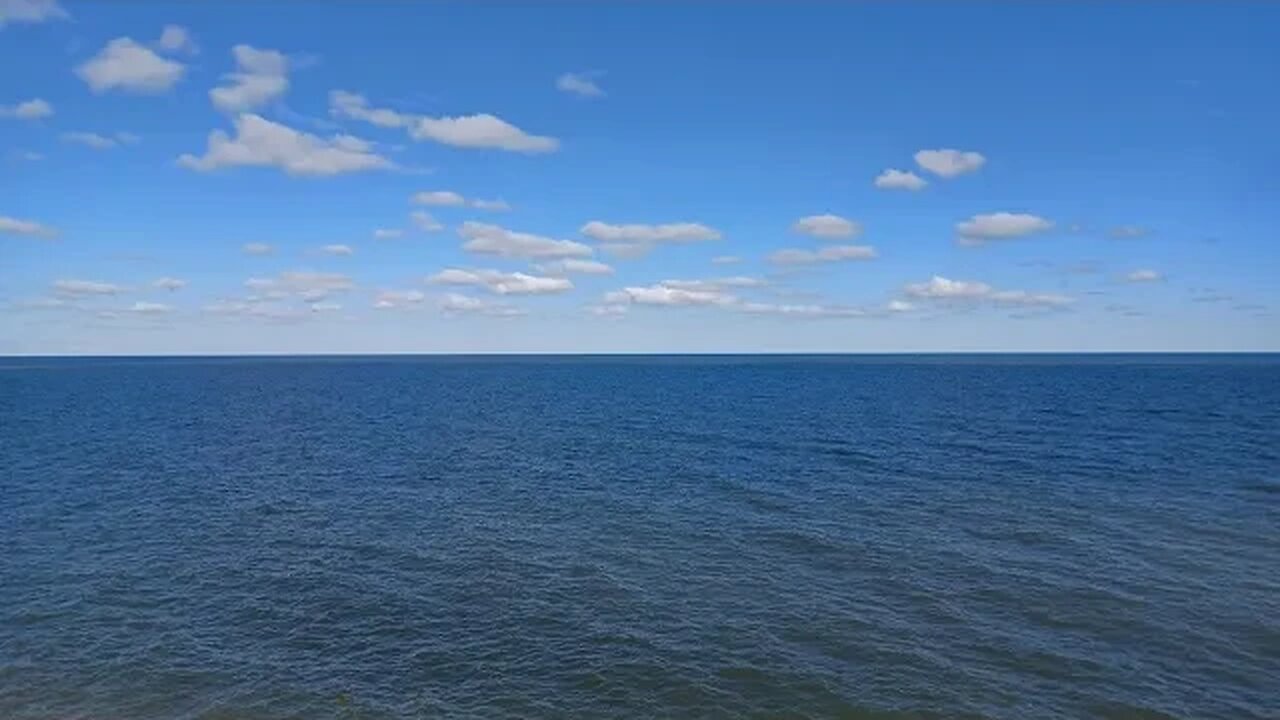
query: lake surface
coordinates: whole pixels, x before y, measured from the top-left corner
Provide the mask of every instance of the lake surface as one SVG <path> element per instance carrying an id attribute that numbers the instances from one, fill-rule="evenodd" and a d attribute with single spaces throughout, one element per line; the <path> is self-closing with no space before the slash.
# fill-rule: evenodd
<path id="1" fill-rule="evenodd" d="M 9 720 L 508 718 L 1280 718 L 1280 355 L 1224 356 L 499 357 L 91 359 L 0 359 L 0 716 Z"/>

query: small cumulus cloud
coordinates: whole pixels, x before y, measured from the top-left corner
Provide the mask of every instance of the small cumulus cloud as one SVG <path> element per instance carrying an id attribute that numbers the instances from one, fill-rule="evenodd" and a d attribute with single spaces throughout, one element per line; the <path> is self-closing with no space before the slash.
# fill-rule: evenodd
<path id="1" fill-rule="evenodd" d="M 1138 269 L 1128 273 L 1125 277 L 1125 281 L 1131 283 L 1143 283 L 1158 282 L 1164 280 L 1164 275 L 1158 271 L 1151 269 Z"/>
<path id="2" fill-rule="evenodd" d="M 459 227 L 458 234 L 466 240 L 462 247 L 469 252 L 510 258 L 547 259 L 578 257 L 589 257 L 592 253 L 591 248 L 583 244 L 568 240 L 554 239 L 528 233 L 513 231 L 496 225 L 467 221 Z"/>
<path id="3" fill-rule="evenodd" d="M 187 286 L 187 281 L 182 279 L 170 277 L 163 277 L 154 281 L 152 285 L 157 288 L 170 291 L 175 291 L 183 288 Z"/>
<path id="4" fill-rule="evenodd" d="M 348 245 L 342 244 L 330 244 L 322 247 L 321 252 L 328 255 L 335 256 L 350 256 L 354 254 L 354 249 Z"/>
<path id="5" fill-rule="evenodd" d="M 832 214 L 823 214 L 804 217 L 796 221 L 792 226 L 793 231 L 799 233 L 826 240 L 852 238 L 860 235 L 863 229 L 860 223 Z"/>
<path id="6" fill-rule="evenodd" d="M 124 144 L 135 144 L 141 141 L 140 137 L 131 133 L 123 132 L 118 132 L 111 136 L 106 136 L 98 133 L 79 131 L 61 133 L 60 137 L 64 142 L 83 145 L 92 149 L 103 150 L 111 149 Z"/>
<path id="7" fill-rule="evenodd" d="M 1053 227 L 1052 222 L 1040 216 L 1024 213 L 997 212 L 989 214 L 978 214 L 956 224 L 955 228 L 960 244 L 972 246 L 980 245 L 990 241 L 1016 239 L 1047 231 Z"/>
<path id="8" fill-rule="evenodd" d="M 360 120 L 381 127 L 406 129 L 411 138 L 420 141 L 431 141 L 455 147 L 474 149 L 495 149 L 531 154 L 554 152 L 559 146 L 559 141 L 551 137 L 534 135 L 496 116 L 485 113 L 469 115 L 435 117 L 402 113 L 392 110 L 371 107 L 364 95 L 338 90 L 330 93 L 330 112 L 333 116 Z"/>
<path id="9" fill-rule="evenodd" d="M 243 44 L 234 46 L 232 53 L 237 65 L 237 71 L 224 76 L 225 84 L 209 90 L 210 100 L 217 109 L 231 113 L 242 112 L 260 107 L 283 95 L 288 90 L 288 59 L 279 51 L 259 49 Z"/>
<path id="10" fill-rule="evenodd" d="M 66 19 L 70 16 L 59 4 L 56 0 L 0 0 L 0 29 L 9 23 L 20 24 L 37 24 L 54 20 Z"/>
<path id="11" fill-rule="evenodd" d="M 403 236 L 403 230 L 396 228 L 376 228 L 372 234 L 375 239 L 385 240 L 390 239 L 396 239 Z"/>
<path id="12" fill-rule="evenodd" d="M 528 314 L 523 310 L 508 304 L 489 301 L 457 293 L 448 293 L 440 299 L 439 308 L 447 314 L 472 314 L 499 317 L 516 317 Z"/>
<path id="13" fill-rule="evenodd" d="M 889 168 L 885 170 L 875 178 L 873 183 L 876 188 L 888 190 L 895 190 L 918 191 L 927 186 L 928 182 L 912 172 Z"/>
<path id="14" fill-rule="evenodd" d="M 605 263 L 588 259 L 569 258 L 561 260 L 535 265 L 537 271 L 550 275 L 584 274 L 589 275 L 610 275 L 614 273 L 614 268 Z"/>
<path id="15" fill-rule="evenodd" d="M 186 67 L 181 63 L 162 57 L 149 48 L 127 37 L 112 39 L 98 54 L 76 68 L 75 72 L 89 87 L 93 92 L 99 94 L 115 90 L 137 94 L 159 94 L 171 89 L 184 75 Z"/>
<path id="16" fill-rule="evenodd" d="M 422 303 L 426 298 L 425 293 L 417 290 L 402 291 L 398 290 L 383 290 L 374 297 L 374 307 L 378 309 L 394 309 L 411 307 Z"/>
<path id="17" fill-rule="evenodd" d="M 173 308 L 167 304 L 142 301 L 137 301 L 128 310 L 129 312 L 144 315 L 162 315 L 171 312 Z"/>
<path id="18" fill-rule="evenodd" d="M 438 232 L 443 230 L 444 226 L 439 222 L 430 214 L 424 211 L 413 211 L 409 214 L 410 220 L 417 229 L 424 232 Z"/>
<path id="19" fill-rule="evenodd" d="M 584 97 L 601 97 L 606 94 L 599 86 L 594 79 L 602 74 L 597 72 L 579 73 L 568 72 L 561 75 L 556 79 L 556 88 L 563 92 Z"/>
<path id="20" fill-rule="evenodd" d="M 199 50 L 190 33 L 185 27 L 171 24 L 164 27 L 157 43 L 162 50 L 174 53 L 196 54 Z"/>
<path id="21" fill-rule="evenodd" d="M 903 292 L 910 298 L 925 301 L 942 301 L 966 303 L 986 303 L 1008 306 L 1026 306 L 1057 307 L 1064 306 L 1072 302 L 1071 298 L 1062 295 L 1047 293 L 1034 293 L 1023 290 L 999 290 L 986 283 L 971 281 L 955 280 L 935 275 L 928 281 L 906 285 Z"/>
<path id="22" fill-rule="evenodd" d="M 0 118 L 11 118 L 23 120 L 36 120 L 51 117 L 55 113 L 52 104 L 39 98 L 35 98 L 10 105 L 0 105 Z"/>
<path id="23" fill-rule="evenodd" d="M 374 152 L 371 143 L 349 135 L 339 135 L 323 138 L 276 123 L 254 114 L 241 114 L 233 120 L 236 134 L 233 138 L 220 129 L 210 133 L 206 152 L 202 157 L 184 153 L 177 161 L 180 166 L 202 172 L 238 166 L 273 167 L 293 176 L 327 177 L 345 173 L 390 169 L 394 163 Z"/>
<path id="24" fill-rule="evenodd" d="M 914 155 L 914 159 L 919 167 L 942 178 L 952 178 L 965 174 L 975 172 L 985 165 L 986 159 L 982 154 L 972 151 L 964 151 L 953 149 L 928 149 L 919 151 Z"/>
<path id="25" fill-rule="evenodd" d="M 123 293 L 128 290 L 120 285 L 104 282 L 73 279 L 58 279 L 51 285 L 55 293 L 59 295 L 75 297 L 98 296 L 110 296 Z"/>
<path id="26" fill-rule="evenodd" d="M 874 260 L 878 255 L 874 247 L 863 245 L 831 245 L 814 250 L 793 248 L 779 250 L 771 254 L 768 259 L 772 263 L 782 265 L 801 265 L 849 261 Z"/>
<path id="27" fill-rule="evenodd" d="M 428 206 L 460 206 L 465 204 L 465 198 L 461 195 L 455 192 L 449 191 L 423 191 L 414 194 L 411 198 L 411 203 Z"/>
<path id="28" fill-rule="evenodd" d="M 603 244 L 603 248 L 620 257 L 633 258 L 642 256 L 659 244 L 683 244 L 719 240 L 723 235 L 714 228 L 695 222 L 683 222 L 656 224 L 613 224 L 600 221 L 591 221 L 580 227 L 580 233 L 589 238 Z"/>
<path id="29" fill-rule="evenodd" d="M 36 221 L 4 216 L 0 216 L 0 233 L 19 235 L 40 238 L 54 238 L 59 234 L 54 228 Z"/>
<path id="30" fill-rule="evenodd" d="M 473 270 L 451 268 L 442 271 L 428 278 L 429 282 L 436 284 L 476 286 L 501 295 L 521 295 L 550 294 L 564 292 L 573 288 L 573 284 L 567 278 L 535 276 L 519 272 L 506 272 L 485 269 Z"/>
<path id="31" fill-rule="evenodd" d="M 282 272 L 274 277 L 254 277 L 245 282 L 246 287 L 261 294 L 264 298 L 277 300 L 293 297 L 308 302 L 316 302 L 328 299 L 333 294 L 352 290 L 356 285 L 348 275 L 337 273 L 327 273 L 304 270 Z"/>

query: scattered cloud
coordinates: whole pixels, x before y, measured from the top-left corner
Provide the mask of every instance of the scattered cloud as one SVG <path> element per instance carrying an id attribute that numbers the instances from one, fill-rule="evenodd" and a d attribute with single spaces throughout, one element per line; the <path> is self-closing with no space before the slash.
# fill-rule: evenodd
<path id="1" fill-rule="evenodd" d="M 137 144 L 141 139 L 136 135 L 125 132 L 118 132 L 111 136 L 106 136 L 91 132 L 64 132 L 60 137 L 65 142 L 82 145 L 99 150 L 111 149 L 124 144 Z"/>
<path id="2" fill-rule="evenodd" d="M 416 228 L 424 232 L 438 232 L 444 229 L 444 226 L 440 223 L 431 215 L 424 211 L 412 211 L 409 216 L 411 221 Z"/>
<path id="3" fill-rule="evenodd" d="M 466 203 L 465 197 L 455 192 L 449 191 L 423 191 L 415 194 L 411 197 L 411 202 L 415 204 L 430 206 L 460 206 Z"/>
<path id="4" fill-rule="evenodd" d="M 720 265 L 737 264 L 742 262 L 742 258 L 735 256 L 724 255 L 714 257 L 710 260 L 712 264 Z"/>
<path id="5" fill-rule="evenodd" d="M 1146 236 L 1151 232 L 1148 228 L 1135 225 L 1122 225 L 1110 229 L 1108 232 L 1109 237 L 1116 239 L 1134 239 Z"/>
<path id="6" fill-rule="evenodd" d="M 1009 306 L 1031 306 L 1054 307 L 1063 306 L 1071 303 L 1071 298 L 1062 295 L 1045 293 L 1033 293 L 1022 290 L 999 290 L 986 283 L 972 281 L 954 280 L 935 275 L 929 281 L 910 284 L 904 287 L 904 292 L 908 297 L 919 300 L 971 303 L 986 303 Z"/>
<path id="7" fill-rule="evenodd" d="M 405 128 L 412 139 L 420 141 L 428 140 L 455 147 L 475 149 L 498 149 L 529 154 L 552 152 L 558 149 L 559 141 L 551 137 L 533 135 L 493 115 L 485 113 L 462 116 L 435 117 L 407 114 L 387 109 L 372 108 L 365 97 L 355 93 L 338 90 L 330 92 L 330 113 L 335 116 L 361 120 L 382 127 Z"/>
<path id="8" fill-rule="evenodd" d="M 396 228 L 376 228 L 372 234 L 375 239 L 395 239 L 403 236 L 403 230 Z"/>
<path id="9" fill-rule="evenodd" d="M 508 203 L 501 199 L 486 200 L 482 199 L 475 199 L 470 201 L 470 205 L 477 209 L 496 212 L 505 212 L 511 210 L 511 206 Z"/>
<path id="10" fill-rule="evenodd" d="M 0 0 L 0 29 L 10 23 L 36 24 L 51 20 L 65 19 L 69 17 L 56 0 Z"/>
<path id="11" fill-rule="evenodd" d="M 121 37 L 110 41 L 97 55 L 75 69 L 75 73 L 90 87 L 94 93 L 103 93 L 114 90 L 140 94 L 158 94 L 171 89 L 183 76 L 186 69 L 183 64 L 160 56 L 149 48 L 127 37 Z"/>
<path id="12" fill-rule="evenodd" d="M 264 256 L 273 254 L 274 250 L 273 246 L 262 243 L 247 243 L 242 246 L 242 250 L 245 254 L 257 256 Z"/>
<path id="13" fill-rule="evenodd" d="M 831 245 L 814 250 L 802 249 L 782 249 L 771 254 L 768 259 L 774 264 L 785 265 L 798 265 L 874 259 L 878 256 L 874 247 L 862 245 Z"/>
<path id="14" fill-rule="evenodd" d="M 1163 274 L 1153 269 L 1137 269 L 1127 274 L 1124 278 L 1126 282 L 1135 283 L 1141 283 L 1158 282 L 1164 280 Z"/>
<path id="15" fill-rule="evenodd" d="M 648 224 L 610 224 L 599 221 L 591 221 L 582 226 L 579 232 L 598 242 L 645 244 L 674 243 L 685 243 L 717 240 L 721 238 L 721 234 L 718 230 L 699 223 L 684 222 L 652 225 Z"/>
<path id="16" fill-rule="evenodd" d="M 850 238 L 860 235 L 863 230 L 861 224 L 833 214 L 825 214 L 802 217 L 792 225 L 792 231 L 826 240 Z"/>
<path id="17" fill-rule="evenodd" d="M 55 229 L 47 225 L 31 220 L 27 220 L 6 216 L 0 216 L 0 233 L 20 235 L 41 238 L 52 238 L 58 235 Z"/>
<path id="18" fill-rule="evenodd" d="M 374 307 L 380 309 L 393 309 L 410 307 L 422 303 L 426 298 L 425 293 L 417 290 L 398 291 L 394 290 L 385 290 L 380 292 L 375 296 Z"/>
<path id="19" fill-rule="evenodd" d="M 137 301 L 127 310 L 132 313 L 146 315 L 160 315 L 170 313 L 173 308 L 169 305 L 160 303 L 141 301 Z"/>
<path id="20" fill-rule="evenodd" d="M 348 245 L 342 244 L 330 244 L 322 247 L 321 250 L 324 254 L 335 256 L 350 256 L 354 254 L 354 249 Z"/>
<path id="21" fill-rule="evenodd" d="M 115 295 L 126 292 L 126 288 L 118 285 L 103 282 L 71 279 L 58 279 L 53 284 L 53 290 L 58 295 L 75 297 L 92 296 L 104 296 Z"/>
<path id="22" fill-rule="evenodd" d="M 603 301 L 607 305 L 615 305 L 631 303 L 649 305 L 678 306 L 707 306 L 732 304 L 736 302 L 736 297 L 718 290 L 690 290 L 671 287 L 663 284 L 627 287 L 606 294 Z"/>
<path id="23" fill-rule="evenodd" d="M 586 259 L 567 258 L 562 260 L 539 264 L 534 267 L 539 271 L 546 274 L 555 276 L 573 274 L 602 275 L 610 275 L 615 272 L 613 267 L 598 261 Z"/>
<path id="24" fill-rule="evenodd" d="M 729 277 L 689 280 L 665 280 L 660 283 L 661 286 L 682 290 L 716 292 L 724 291 L 733 288 L 755 288 L 767 286 L 769 282 L 761 278 L 745 276 L 734 276 Z"/>
<path id="25" fill-rule="evenodd" d="M 441 299 L 439 307 L 442 311 L 449 314 L 475 314 L 499 317 L 513 317 L 525 315 L 525 311 L 507 304 L 493 302 L 457 293 L 448 293 Z"/>
<path id="26" fill-rule="evenodd" d="M 886 309 L 892 313 L 901 313 L 910 312 L 915 309 L 915 305 L 906 301 L 895 299 L 886 304 Z"/>
<path id="27" fill-rule="evenodd" d="M 282 272 L 277 277 L 259 277 L 251 278 L 245 282 L 246 287 L 261 294 L 262 298 L 273 300 L 295 297 L 307 302 L 317 302 L 328 299 L 330 295 L 351 290 L 355 287 L 354 281 L 346 274 L 316 272 L 303 270 Z"/>
<path id="28" fill-rule="evenodd" d="M 1022 213 L 997 212 L 997 213 L 975 215 L 954 225 L 961 244 L 971 246 L 980 245 L 993 240 L 1003 240 L 1019 238 L 1046 231 L 1054 227 L 1052 222 L 1037 215 Z"/>
<path id="29" fill-rule="evenodd" d="M 885 170 L 875 178 L 873 183 L 876 188 L 890 190 L 919 191 L 928 185 L 927 181 L 912 172 L 891 168 Z"/>
<path id="30" fill-rule="evenodd" d="M 35 120 L 49 117 L 54 114 L 54 107 L 44 99 L 35 98 L 12 105 L 0 105 L 0 118 L 12 118 L 24 120 Z"/>
<path id="31" fill-rule="evenodd" d="M 1230 302 L 1236 299 L 1232 296 L 1227 294 L 1210 291 L 1205 291 L 1201 294 L 1194 295 L 1191 299 L 1192 302 L 1199 303 L 1219 303 Z"/>
<path id="32" fill-rule="evenodd" d="M 471 221 L 466 221 L 459 227 L 458 234 L 466 240 L 462 247 L 469 252 L 511 258 L 546 259 L 577 257 L 589 257 L 592 253 L 591 248 L 583 244 L 568 240 L 559 240 L 527 233 L 512 231 L 499 226 Z"/>
<path id="33" fill-rule="evenodd" d="M 861 309 L 835 305 L 770 303 L 745 300 L 731 292 L 732 288 L 755 287 L 765 284 L 762 279 L 745 277 L 700 280 L 669 280 L 649 286 L 626 287 L 605 294 L 600 304 L 591 307 L 591 311 L 598 315 L 622 315 L 630 305 L 642 305 L 672 307 L 708 307 L 754 315 L 772 315 L 799 318 L 861 317 L 867 313 Z"/>
<path id="34" fill-rule="evenodd" d="M 602 73 L 565 73 L 559 76 L 556 81 L 556 88 L 560 91 L 585 97 L 601 97 L 606 94 L 592 78 L 599 77 Z"/>
<path id="35" fill-rule="evenodd" d="M 170 291 L 175 291 L 184 288 L 188 284 L 186 280 L 170 277 L 161 277 L 152 283 L 153 287 Z"/>
<path id="36" fill-rule="evenodd" d="M 246 166 L 275 167 L 290 175 L 318 177 L 332 176 L 344 173 L 393 168 L 393 162 L 373 151 L 370 143 L 349 135 L 336 135 L 326 139 L 273 122 L 255 114 L 241 114 L 233 120 L 237 136 L 233 138 L 221 130 L 211 131 L 204 156 L 185 154 L 178 159 L 178 165 L 202 172 L 227 167 Z"/>
<path id="37" fill-rule="evenodd" d="M 744 313 L 756 315 L 774 315 L 797 318 L 840 318 L 863 317 L 868 314 L 865 310 L 858 308 L 833 305 L 811 304 L 786 304 L 751 302 L 739 304 L 735 309 Z"/>
<path id="38" fill-rule="evenodd" d="M 189 54 L 198 54 L 198 49 L 189 32 L 186 28 L 178 25 L 166 25 L 163 29 L 157 45 L 163 50 L 170 52 L 179 52 Z"/>
<path id="39" fill-rule="evenodd" d="M 558 293 L 573 289 L 573 284 L 565 277 L 541 277 L 518 272 L 509 273 L 496 270 L 469 270 L 450 268 L 431 276 L 428 281 L 437 284 L 477 286 L 499 295 L 522 295 Z"/>
<path id="40" fill-rule="evenodd" d="M 216 108 L 224 112 L 236 113 L 255 109 L 283 95 L 288 90 L 288 58 L 278 51 L 258 49 L 241 43 L 231 50 L 237 64 L 237 71 L 224 76 L 225 85 L 213 88 L 209 92 L 210 100 Z"/>
<path id="41" fill-rule="evenodd" d="M 919 167 L 942 178 L 951 178 L 978 171 L 986 163 L 986 158 L 978 152 L 949 149 L 936 149 L 932 150 L 921 150 L 914 154 L 914 159 Z"/>

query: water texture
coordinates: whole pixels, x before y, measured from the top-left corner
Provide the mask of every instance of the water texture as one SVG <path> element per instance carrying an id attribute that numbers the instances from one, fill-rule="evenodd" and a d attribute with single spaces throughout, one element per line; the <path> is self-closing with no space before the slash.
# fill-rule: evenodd
<path id="1" fill-rule="evenodd" d="M 1278 718 L 1280 699 L 1280 356 L 568 357 L 129 359 L 9 359 L 0 361 L 0 718 L 23 720 L 502 718 Z"/>

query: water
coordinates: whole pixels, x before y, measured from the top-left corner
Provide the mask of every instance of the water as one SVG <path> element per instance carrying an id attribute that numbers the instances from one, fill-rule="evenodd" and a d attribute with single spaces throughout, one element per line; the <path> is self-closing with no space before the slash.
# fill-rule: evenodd
<path id="1" fill-rule="evenodd" d="M 0 369 L 0 717 L 12 720 L 351 718 L 1275 718 L 1280 716 L 1280 362 L 1277 356 L 962 357 L 390 358 L 95 360 L 8 359 Z"/>

